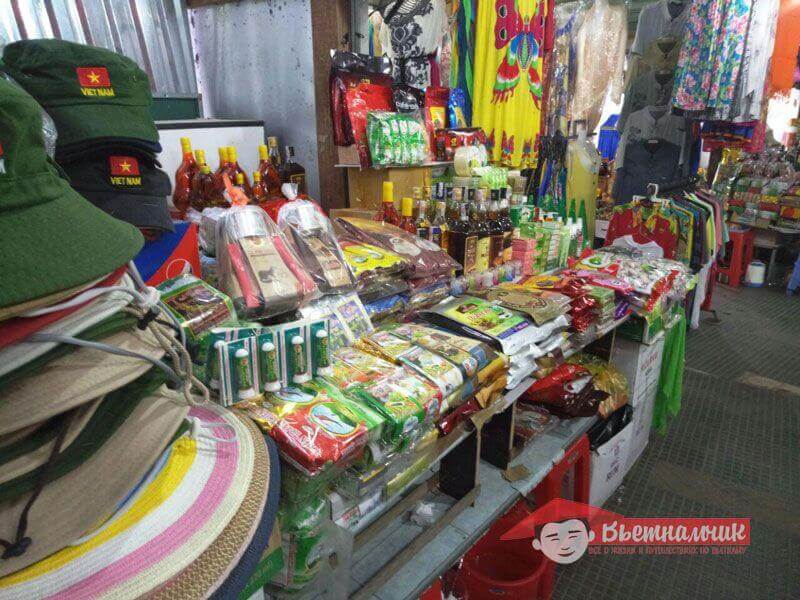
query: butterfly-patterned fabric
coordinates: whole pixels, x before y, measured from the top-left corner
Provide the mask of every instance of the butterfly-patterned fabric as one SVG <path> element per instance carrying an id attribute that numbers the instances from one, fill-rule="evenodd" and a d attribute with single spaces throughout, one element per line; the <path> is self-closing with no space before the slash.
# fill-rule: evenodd
<path id="1" fill-rule="evenodd" d="M 490 159 L 508 166 L 519 167 L 534 166 L 536 139 L 539 133 L 542 97 L 542 66 L 548 3 L 544 0 L 496 0 L 479 2 L 476 22 L 475 67 L 473 98 L 473 125 L 482 127 L 487 133 Z"/>

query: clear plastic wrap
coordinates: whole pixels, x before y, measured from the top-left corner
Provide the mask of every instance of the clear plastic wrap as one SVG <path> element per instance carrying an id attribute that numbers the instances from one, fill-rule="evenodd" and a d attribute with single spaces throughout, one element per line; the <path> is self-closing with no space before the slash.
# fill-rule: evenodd
<path id="1" fill-rule="evenodd" d="M 628 403 L 629 395 L 628 383 L 624 374 L 612 364 L 594 355 L 583 353 L 579 353 L 568 359 L 569 363 L 582 366 L 592 374 L 594 387 L 607 393 L 609 397 L 599 403 L 598 414 L 605 419 L 621 407 Z"/>
<path id="2" fill-rule="evenodd" d="M 406 274 L 409 279 L 427 278 L 450 274 L 455 270 L 461 268 L 460 264 L 434 243 L 402 230 L 390 224 L 356 217 L 345 216 L 336 218 L 335 222 L 354 237 L 366 243 L 374 245 L 397 254 L 406 260 L 408 269 Z"/>
<path id="3" fill-rule="evenodd" d="M 319 296 L 319 290 L 291 246 L 275 224 L 263 210 L 254 206 L 231 207 L 219 222 L 216 234 L 216 252 L 220 267 L 219 281 L 222 288 L 233 300 L 238 314 L 250 318 L 267 318 L 296 309 L 308 300 Z"/>
<path id="4" fill-rule="evenodd" d="M 345 259 L 356 279 L 359 294 L 365 293 L 381 282 L 388 281 L 402 281 L 403 274 L 410 268 L 407 260 L 394 252 L 383 248 L 370 238 L 369 242 L 363 240 L 366 236 L 357 237 L 348 229 L 344 229 L 341 218 L 335 218 L 332 223 Z M 382 296 L 369 294 L 371 300 Z M 398 293 L 400 290 L 382 294 Z"/>
<path id="5" fill-rule="evenodd" d="M 200 217 L 199 230 L 198 237 L 201 248 L 206 255 L 211 256 L 216 256 L 216 232 L 219 222 L 228 210 L 228 208 L 216 207 L 204 209 Z"/>
<path id="6" fill-rule="evenodd" d="M 430 146 L 428 134 L 424 123 L 418 114 L 409 114 L 376 110 L 367 112 L 366 133 L 372 165 L 381 167 L 419 165 L 424 163 L 429 157 Z"/>
<path id="7" fill-rule="evenodd" d="M 298 199 L 288 203 L 280 209 L 278 225 L 285 235 L 293 241 L 303 263 L 322 294 L 339 294 L 355 290 L 356 281 L 344 257 L 330 221 L 316 204 L 310 201 Z"/>

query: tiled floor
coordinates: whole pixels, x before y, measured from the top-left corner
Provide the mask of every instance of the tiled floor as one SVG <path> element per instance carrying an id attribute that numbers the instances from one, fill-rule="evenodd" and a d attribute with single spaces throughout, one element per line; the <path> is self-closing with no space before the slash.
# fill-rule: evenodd
<path id="1" fill-rule="evenodd" d="M 687 336 L 686 365 L 682 410 L 664 437 L 654 434 L 646 451 L 606 507 L 629 516 L 751 516 L 751 547 L 741 556 L 588 556 L 559 571 L 554 597 L 558 599 L 590 598 L 594 600 L 629 598 L 800 598 L 800 394 L 744 384 L 740 379 L 747 372 L 793 386 L 800 386 L 800 297 L 790 298 L 774 290 L 730 289 L 719 285 L 714 296 L 720 324 L 705 323 Z"/>

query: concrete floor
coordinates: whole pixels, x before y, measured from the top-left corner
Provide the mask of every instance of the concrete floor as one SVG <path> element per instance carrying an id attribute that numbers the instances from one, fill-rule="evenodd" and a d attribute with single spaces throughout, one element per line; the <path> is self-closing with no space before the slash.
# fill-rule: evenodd
<path id="1" fill-rule="evenodd" d="M 632 517 L 681 516 L 751 516 L 751 546 L 740 556 L 589 556 L 559 570 L 554 599 L 589 598 L 593 600 L 629 598 L 731 598 L 754 599 L 800 598 L 800 297 L 788 298 L 778 290 L 716 287 L 714 304 L 721 322 L 714 324 L 706 322 L 687 336 L 686 365 L 682 410 L 663 437 L 654 433 L 647 450 L 605 507 Z"/>

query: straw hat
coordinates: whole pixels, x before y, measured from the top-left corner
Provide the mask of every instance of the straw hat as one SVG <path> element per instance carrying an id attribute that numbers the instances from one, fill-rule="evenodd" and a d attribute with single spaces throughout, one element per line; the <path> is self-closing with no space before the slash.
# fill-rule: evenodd
<path id="1" fill-rule="evenodd" d="M 0 447 L 0 484 L 13 480 L 40 467 L 46 463 L 54 448 L 61 423 L 58 417 L 34 427 L 24 429 L 27 435 L 7 442 Z M 84 429 L 102 402 L 102 397 L 76 409 L 76 414 L 70 418 L 64 438 L 60 447 L 61 451 L 66 450 Z M 16 437 L 15 434 L 9 434 L 9 438 Z"/>
<path id="2" fill-rule="evenodd" d="M 48 362 L 35 374 L 13 382 L 4 389 L 0 402 L 0 435 L 34 424 L 71 409 L 119 388 L 139 377 L 152 367 L 151 363 L 141 358 L 114 355 L 102 350 L 82 347 L 69 354 Z M 156 359 L 163 357 L 165 352 L 149 330 L 133 330 L 119 332 L 104 339 L 104 343 Z"/>
<path id="3" fill-rule="evenodd" d="M 6 556 L 0 560 L 0 596 L 6 596 L 9 579 L 5 576 L 25 568 L 66 547 L 110 515 L 148 471 L 185 418 L 187 411 L 184 397 L 161 386 L 156 392 L 140 400 L 110 437 L 89 456 L 83 456 L 82 463 L 58 479 L 47 481 L 27 514 L 27 527 L 23 535 L 31 540 L 24 552 L 16 556 Z M 32 495 L 26 492 L 0 504 L 0 539 L 11 541 L 16 539 L 21 516 Z"/>
<path id="4" fill-rule="evenodd" d="M 174 441 L 124 503 L 103 525 L 72 545 L 21 571 L 0 580 L 0 597 L 43 597 L 57 594 L 67 597 L 95 597 L 132 598 L 155 592 L 166 597 L 200 597 L 209 595 L 235 570 L 234 566 L 260 528 L 254 524 L 263 520 L 265 497 L 276 499 L 278 485 L 273 485 L 273 470 L 262 435 L 253 424 L 220 407 L 205 405 L 189 409 L 191 430 Z M 73 493 L 73 498 L 84 493 L 83 488 Z"/>

